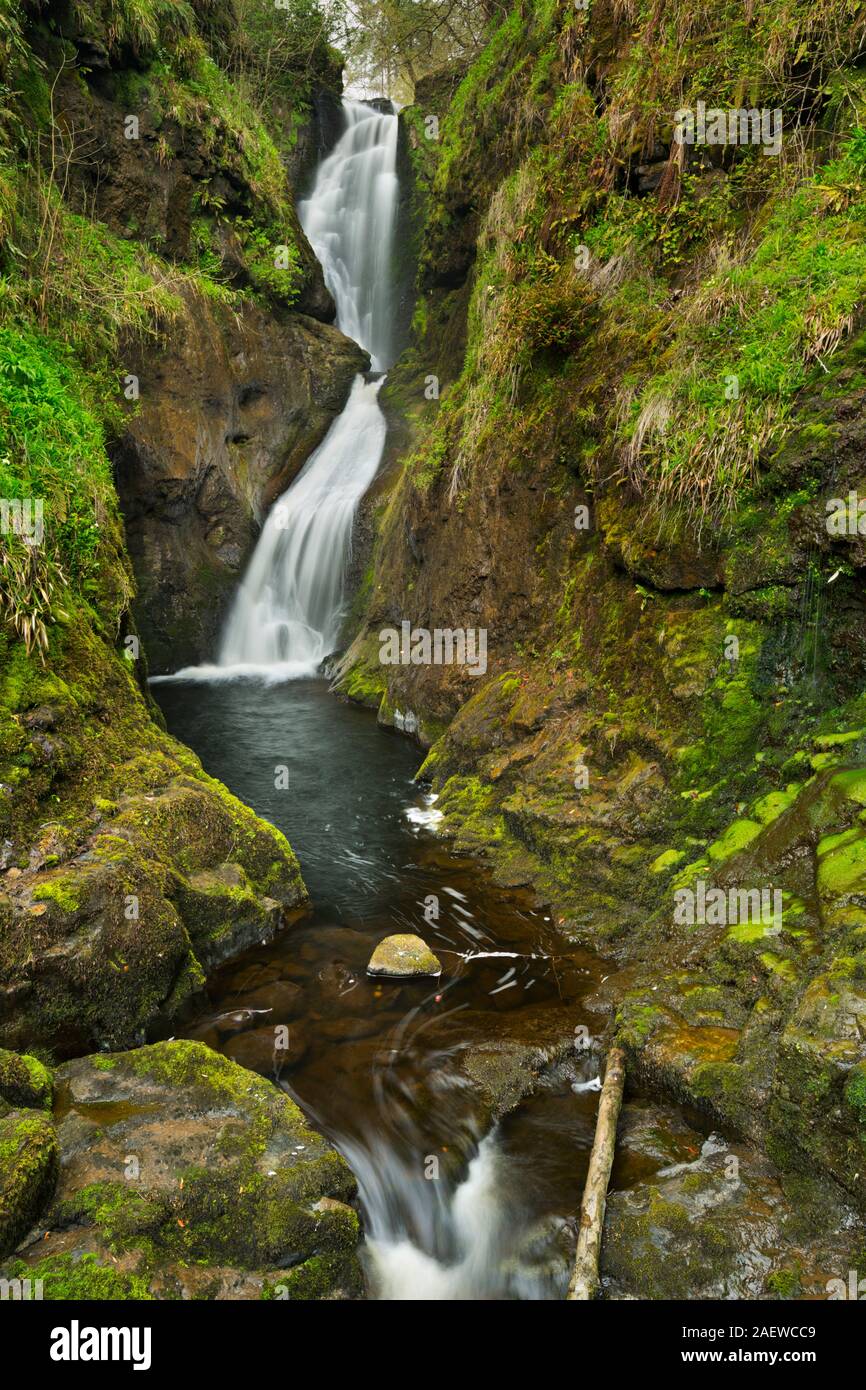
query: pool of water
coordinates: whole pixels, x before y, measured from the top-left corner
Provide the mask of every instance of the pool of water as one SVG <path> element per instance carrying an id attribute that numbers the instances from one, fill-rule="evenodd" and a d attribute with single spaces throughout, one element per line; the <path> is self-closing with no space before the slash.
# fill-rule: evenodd
<path id="1" fill-rule="evenodd" d="M 492 1123 L 487 1077 L 508 1051 L 525 1047 L 556 1052 L 579 1025 L 598 1027 L 581 1002 L 598 985 L 603 963 L 559 938 L 548 913 L 527 894 L 498 888 L 479 863 L 453 855 L 437 836 L 430 801 L 412 780 L 422 754 L 410 740 L 379 727 L 368 711 L 335 700 L 321 680 L 273 684 L 240 680 L 165 684 L 153 687 L 171 731 L 198 752 L 206 769 L 290 838 L 311 895 L 311 910 L 272 943 L 227 964 L 209 980 L 207 999 L 187 1032 L 282 1085 L 343 1152 L 358 1176 L 372 1292 L 386 1298 L 554 1298 L 563 1294 L 597 1105 L 591 1064 L 576 1046 L 568 1050 L 537 1093 L 497 1125 Z M 443 962 L 440 980 L 393 981 L 369 978 L 365 969 L 376 942 L 397 931 L 421 935 Z"/>

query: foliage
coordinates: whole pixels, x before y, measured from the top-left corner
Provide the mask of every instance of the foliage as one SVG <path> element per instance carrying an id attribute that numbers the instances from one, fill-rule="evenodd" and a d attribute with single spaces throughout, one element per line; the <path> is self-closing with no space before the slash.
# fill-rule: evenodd
<path id="1" fill-rule="evenodd" d="M 429 202 L 425 258 L 434 263 L 452 236 L 453 210 L 471 188 L 473 205 L 482 208 L 464 373 L 451 392 L 462 404 L 463 439 L 453 445 L 465 481 L 474 456 L 491 445 L 487 425 L 504 399 L 517 408 L 501 418 L 515 457 L 547 446 L 576 461 L 592 483 L 630 484 L 662 523 L 701 528 L 728 518 L 759 487 L 763 467 L 788 434 L 798 394 L 809 381 L 827 379 L 833 354 L 858 325 L 865 291 L 866 87 L 856 64 L 866 31 L 863 0 L 786 0 L 780 7 L 746 7 L 724 0 L 720 11 L 625 0 L 612 8 L 578 12 L 559 4 L 516 4 L 470 66 L 443 123 Z M 724 108 L 765 107 L 782 111 L 784 139 L 778 158 L 753 147 L 685 151 L 672 143 L 674 112 L 699 100 Z M 657 174 L 648 189 L 640 186 L 646 164 Z M 421 444 L 417 476 L 428 476 Z M 438 433 L 430 438 L 431 453 L 441 449 Z M 415 322 L 423 335 L 427 310 Z"/>
<path id="2" fill-rule="evenodd" d="M 353 83 L 364 87 L 370 95 L 388 95 L 402 102 L 413 100 L 415 84 L 423 77 L 449 66 L 464 68 L 481 47 L 486 29 L 493 15 L 505 9 L 491 0 L 348 0 L 343 44 L 348 54 L 350 78 Z"/>

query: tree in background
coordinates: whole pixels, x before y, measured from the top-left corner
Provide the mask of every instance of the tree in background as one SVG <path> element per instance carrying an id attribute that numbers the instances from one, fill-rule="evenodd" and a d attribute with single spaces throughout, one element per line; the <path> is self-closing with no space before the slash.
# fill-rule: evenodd
<path id="1" fill-rule="evenodd" d="M 347 54 L 348 84 L 368 95 L 383 94 L 401 103 L 413 101 L 415 84 L 424 76 L 448 66 L 465 67 L 480 50 L 487 27 L 495 16 L 504 17 L 508 9 L 503 0 L 346 0 L 344 50 Z"/>

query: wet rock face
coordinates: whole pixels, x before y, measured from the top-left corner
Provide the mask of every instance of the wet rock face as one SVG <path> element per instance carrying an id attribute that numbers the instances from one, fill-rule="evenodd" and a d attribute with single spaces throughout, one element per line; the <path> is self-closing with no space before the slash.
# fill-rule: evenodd
<path id="1" fill-rule="evenodd" d="M 863 731 L 817 735 L 813 751 L 791 761 L 812 775 L 758 799 L 672 881 L 685 886 L 704 878 L 721 889 L 727 920 L 667 925 L 668 945 L 631 976 L 617 1026 L 630 1051 L 632 1075 L 680 1099 L 701 1106 L 714 1123 L 762 1143 L 780 1167 L 809 1174 L 821 1170 L 862 1206 L 866 1198 L 866 1168 L 863 1163 L 866 1104 L 866 973 L 862 957 L 863 895 L 866 882 L 866 833 L 863 825 L 866 779 L 862 766 L 846 767 L 848 752 L 859 747 Z M 729 920 L 749 887 L 771 884 L 779 905 L 756 920 Z"/>
<path id="2" fill-rule="evenodd" d="M 171 1042 L 121 1054 L 84 1057 L 60 1069 L 57 1138 L 61 1160 L 60 1179 L 52 1202 L 4 1275 L 43 1279 L 45 1299 L 70 1297 L 343 1299 L 361 1296 L 362 1282 L 356 1254 L 360 1225 L 350 1204 L 356 1188 L 350 1169 L 325 1138 L 309 1128 L 297 1106 L 273 1085 L 196 1042 Z M 110 1278 L 115 1292 L 104 1292 Z"/>
<path id="3" fill-rule="evenodd" d="M 368 365 L 366 355 L 334 328 L 295 314 L 279 320 L 250 304 L 236 313 L 206 301 L 187 304 L 184 319 L 160 353 L 150 350 L 130 368 L 140 379 L 140 405 L 115 453 L 116 481 L 126 524 L 127 543 L 138 585 L 136 612 L 152 672 L 162 672 L 216 657 L 220 626 L 267 509 L 292 480 L 342 408 L 354 375 Z"/>
<path id="4" fill-rule="evenodd" d="M 699 1157 L 664 1168 L 649 1181 L 609 1195 L 601 1267 L 606 1298 L 770 1299 L 830 1297 L 856 1265 L 857 1224 L 854 1212 L 837 1190 L 805 1177 L 780 1177 L 754 1149 L 727 1142 L 716 1133 L 703 1142 Z"/>

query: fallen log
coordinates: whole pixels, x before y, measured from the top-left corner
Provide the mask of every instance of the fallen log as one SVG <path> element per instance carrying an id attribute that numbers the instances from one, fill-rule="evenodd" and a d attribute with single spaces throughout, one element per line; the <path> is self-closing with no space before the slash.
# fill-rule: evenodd
<path id="1" fill-rule="evenodd" d="M 575 1263 L 567 1294 L 567 1300 L 590 1300 L 597 1297 L 600 1289 L 599 1260 L 603 1231 L 608 1184 L 615 1151 L 617 1124 L 623 1096 L 626 1058 L 623 1049 L 614 1046 L 608 1055 L 605 1077 L 600 1098 L 595 1135 L 583 1196 Z"/>

